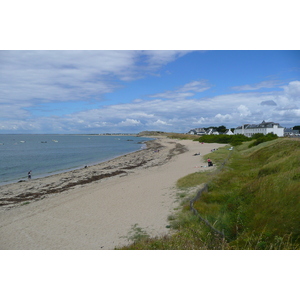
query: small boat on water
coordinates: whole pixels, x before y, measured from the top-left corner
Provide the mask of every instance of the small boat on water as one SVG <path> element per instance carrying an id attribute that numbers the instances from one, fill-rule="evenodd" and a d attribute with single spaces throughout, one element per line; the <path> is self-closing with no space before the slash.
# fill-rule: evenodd
<path id="1" fill-rule="evenodd" d="M 51 140 L 54 142 L 59 142 L 56 140 Z"/>
<path id="2" fill-rule="evenodd" d="M 25 143 L 27 141 L 20 141 L 20 143 Z"/>

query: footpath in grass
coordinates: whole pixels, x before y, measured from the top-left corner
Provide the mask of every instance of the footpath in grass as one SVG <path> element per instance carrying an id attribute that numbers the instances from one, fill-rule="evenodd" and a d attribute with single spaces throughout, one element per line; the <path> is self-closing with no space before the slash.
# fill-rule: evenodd
<path id="1" fill-rule="evenodd" d="M 245 142 L 241 145 L 234 147 L 232 151 L 227 147 L 221 148 L 208 156 L 218 165 L 214 172 L 197 172 L 180 179 L 177 184 L 178 190 L 178 197 L 181 201 L 183 207 L 177 214 L 169 217 L 170 227 L 173 233 L 167 236 L 149 239 L 148 237 L 136 241 L 131 245 L 122 249 L 176 249 L 180 250 L 189 249 L 271 249 L 300 249 L 300 158 L 300 139 L 281 138 L 253 145 L 253 141 Z M 224 233 L 225 239 L 216 234 L 190 210 L 190 200 L 194 197 L 196 192 L 204 183 L 208 183 L 208 192 L 203 193 L 200 198 L 193 204 L 199 215 L 219 231 Z"/>

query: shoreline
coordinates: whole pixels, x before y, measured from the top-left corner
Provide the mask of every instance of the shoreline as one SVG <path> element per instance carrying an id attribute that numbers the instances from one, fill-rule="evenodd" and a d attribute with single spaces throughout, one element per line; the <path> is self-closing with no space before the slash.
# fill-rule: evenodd
<path id="1" fill-rule="evenodd" d="M 202 155 L 209 153 L 211 149 L 223 146 L 219 144 L 203 144 L 189 140 L 176 140 L 154 136 L 155 140 L 147 141 L 148 148 L 125 155 L 100 164 L 77 170 L 30 181 L 1 186 L 1 199 L 5 201 L 6 205 L 0 207 L 0 249 L 51 249 L 55 250 L 62 249 L 70 250 L 81 249 L 110 250 L 131 243 L 130 236 L 134 228 L 142 228 L 148 235 L 152 237 L 169 233 L 168 222 L 168 217 L 179 205 L 177 197 L 176 183 L 179 178 L 195 172 L 207 170 L 206 163 L 202 160 Z M 201 156 L 195 156 L 197 152 L 201 152 Z"/>
<path id="2" fill-rule="evenodd" d="M 58 193 L 77 185 L 81 185 L 113 176 L 126 173 L 127 172 L 118 169 L 128 169 L 129 167 L 127 161 L 128 160 L 131 162 L 135 160 L 139 162 L 140 152 L 146 151 L 150 152 L 159 149 L 159 146 L 155 143 L 156 139 L 143 142 L 146 146 L 145 148 L 134 151 L 100 162 L 93 164 L 56 172 L 46 175 L 42 175 L 30 180 L 20 180 L 0 185 L 1 192 L 0 199 L 0 208 L 12 208 L 24 202 L 32 201 L 37 199 L 41 201 L 41 196 L 53 193 Z M 147 162 L 152 160 L 150 153 L 145 153 Z M 59 188 L 61 181 L 69 182 L 70 183 Z M 111 168 L 110 164 L 118 164 L 118 168 Z M 133 165 L 129 168 L 134 168 L 141 166 L 140 162 L 139 165 Z M 117 169 L 110 173 L 103 170 Z M 48 187 L 45 193 L 44 187 Z M 29 192 L 34 188 L 35 192 Z M 57 184 L 52 184 L 58 180 Z M 92 174 L 87 171 L 92 171 Z M 83 177 L 88 178 L 88 180 L 83 178 Z"/>
<path id="3" fill-rule="evenodd" d="M 151 137 L 144 137 L 144 139 L 136 142 L 137 146 L 133 149 L 127 149 L 127 151 L 118 151 L 121 153 L 116 153 L 112 155 L 112 153 L 108 153 L 105 157 L 95 158 L 85 160 L 70 162 L 64 166 L 58 166 L 58 165 L 54 168 L 45 167 L 42 169 L 33 171 L 33 178 L 36 179 L 44 178 L 50 176 L 68 172 L 84 168 L 86 166 L 92 166 L 100 164 L 114 159 L 123 156 L 127 154 L 136 152 L 142 150 L 146 147 L 146 142 L 152 139 Z M 6 174 L 6 179 L 1 173 L 1 178 L 0 187 L 11 184 L 28 181 L 27 175 L 27 171 L 20 175 L 19 173 L 12 176 L 10 174 Z M 106 136 L 97 134 L 98 135 L 68 134 L 49 134 L 49 136 L 85 136 Z M 121 137 L 138 137 L 135 135 L 131 135 L 125 134 Z M 117 137 L 117 135 L 111 135 L 111 137 Z M 35 136 L 39 134 L 31 134 Z M 28 167 L 28 171 L 32 168 Z M 26 133 L 25 136 L 29 136 Z M 132 139 L 127 141 L 133 141 Z M 8 135 L 11 136 L 11 134 Z"/>
<path id="4" fill-rule="evenodd" d="M 110 161 L 121 157 L 129 154 L 134 153 L 145 150 L 146 149 L 141 147 L 141 148 L 137 150 L 113 157 L 110 158 L 106 160 L 101 161 L 97 161 L 90 164 L 83 164 L 79 166 L 75 167 L 68 168 L 46 173 L 42 173 L 35 176 L 34 177 L 31 181 L 33 180 L 46 178 L 52 176 L 58 175 L 60 174 L 67 173 L 85 168 L 85 166 L 90 167 L 99 165 Z M 24 182 L 28 182 L 28 180 L 26 176 L 24 176 L 24 179 L 17 179 L 5 182 L 0 183 L 0 188 L 4 186 L 12 184 L 16 184 Z M 148 141 L 144 141 L 146 142 L 141 143 L 141 145 L 145 145 Z"/>

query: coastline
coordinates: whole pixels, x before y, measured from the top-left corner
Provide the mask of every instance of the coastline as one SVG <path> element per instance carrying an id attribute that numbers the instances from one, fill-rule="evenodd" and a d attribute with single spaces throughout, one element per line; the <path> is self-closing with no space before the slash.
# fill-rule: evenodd
<path id="1" fill-rule="evenodd" d="M 202 155 L 209 153 L 211 149 L 221 146 L 217 144 L 203 144 L 189 140 L 174 140 L 157 136 L 155 140 L 147 141 L 147 148 L 95 165 L 85 168 L 22 182 L 1 186 L 1 202 L 6 204 L 0 207 L 0 249 L 112 249 L 129 243 L 128 235 L 135 224 L 144 229 L 151 236 L 169 233 L 167 218 L 178 205 L 176 198 L 175 184 L 178 179 L 191 173 L 205 169 L 206 163 L 202 161 Z M 192 155 L 201 151 L 201 157 Z"/>
<path id="2" fill-rule="evenodd" d="M 74 171 L 84 169 L 86 165 L 88 167 L 97 166 L 111 161 L 133 153 L 135 153 L 146 149 L 142 147 L 140 149 L 120 155 L 118 155 L 109 159 L 101 161 L 97 161 L 90 164 L 85 164 L 87 165 L 82 164 L 81 166 L 73 167 L 65 169 L 58 170 L 53 172 L 44 173 L 33 176 L 33 178 L 31 181 L 33 180 L 42 179 L 53 176 L 62 174 L 66 174 Z M 10 181 L 0 183 L 0 189 L 4 186 L 14 184 L 18 184 L 24 182 L 28 182 L 27 176 L 26 178 L 24 175 L 23 179 L 12 180 Z M 147 141 L 143 143 L 140 145 L 145 145 L 146 148 L 146 145 Z M 0 206 L 1 208 L 1 204 L 0 202 Z"/>
<path id="3" fill-rule="evenodd" d="M 46 175 L 39 176 L 30 180 L 22 180 L 11 182 L 6 184 L 0 185 L 1 192 L 0 199 L 0 210 L 13 208 L 20 205 L 25 202 L 39 201 L 49 194 L 62 192 L 78 185 L 83 185 L 95 181 L 123 174 L 124 177 L 128 173 L 126 170 L 140 167 L 154 159 L 153 158 L 152 152 L 159 150 L 161 146 L 153 140 L 145 141 L 146 148 L 145 148 L 132 152 L 104 161 L 83 167 L 78 167 L 73 169 L 60 171 Z M 151 165 L 163 163 L 160 156 L 159 162 L 158 160 Z"/>
<path id="4" fill-rule="evenodd" d="M 133 152 L 136 152 L 146 147 L 145 142 L 152 138 L 144 137 L 139 137 L 132 135 L 113 135 L 109 136 L 103 135 L 55 134 L 41 134 L 39 138 L 39 134 L 16 135 L 10 134 L 1 140 L 5 146 L 4 151 L 4 161 L 1 167 L 0 182 L 0 187 L 6 185 L 14 183 L 27 181 L 27 174 L 28 170 L 33 170 L 32 178 L 36 179 L 67 172 L 83 168 L 87 165 L 89 166 L 96 165 Z M 73 151 L 70 147 L 74 143 L 78 143 L 80 149 Z M 106 142 L 114 144 L 120 142 L 120 145 L 112 145 L 112 150 L 107 146 Z M 88 143 L 86 148 L 81 152 L 82 145 Z M 53 141 L 58 141 L 63 143 L 54 144 Z M 24 140 L 25 150 L 23 150 L 23 142 Z M 88 136 L 88 141 L 83 138 Z M 76 139 L 69 137 L 80 137 Z M 56 156 L 56 151 L 58 155 L 59 159 Z M 96 136 L 101 138 L 92 138 Z M 67 138 L 61 139 L 62 136 Z M 69 154 L 68 150 L 72 151 Z M 37 159 L 34 158 L 37 154 Z M 105 149 L 102 149 L 103 145 Z"/>

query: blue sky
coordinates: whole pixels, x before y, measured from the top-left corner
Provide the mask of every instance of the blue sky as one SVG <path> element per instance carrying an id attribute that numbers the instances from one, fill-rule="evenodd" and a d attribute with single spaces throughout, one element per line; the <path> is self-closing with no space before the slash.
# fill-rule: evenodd
<path id="1" fill-rule="evenodd" d="M 229 128 L 238 126 L 244 123 L 257 123 L 263 120 L 277 122 L 286 127 L 300 125 L 300 51 L 277 51 L 273 50 L 257 51 L 253 50 L 245 51 L 218 50 L 214 51 L 173 51 L 168 50 L 154 51 L 107 50 L 81 51 L 6 51 L 0 51 L 0 133 L 88 133 L 139 132 L 145 130 L 158 130 L 172 132 L 186 132 L 193 128 L 224 125 Z"/>

